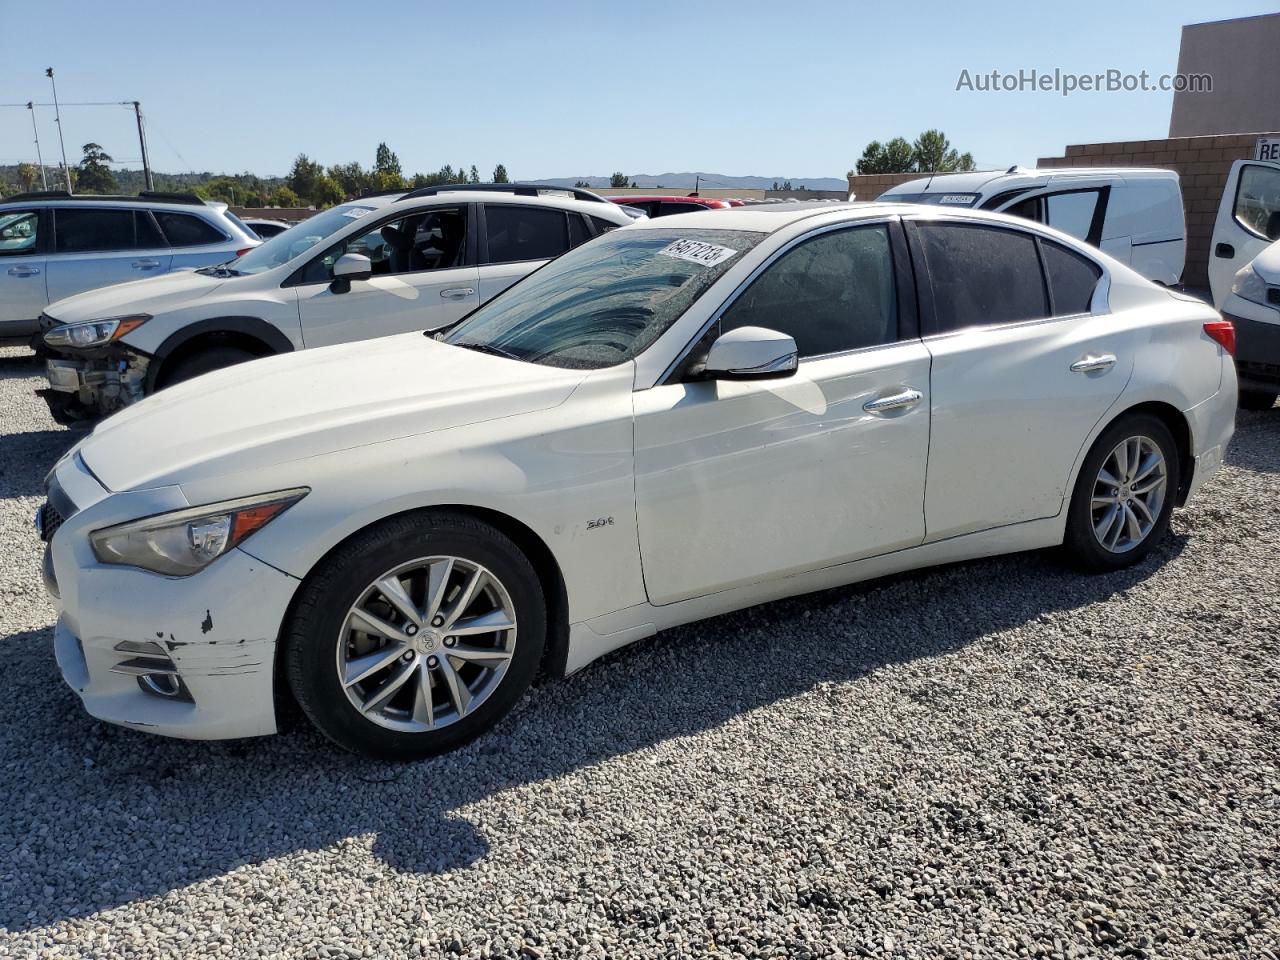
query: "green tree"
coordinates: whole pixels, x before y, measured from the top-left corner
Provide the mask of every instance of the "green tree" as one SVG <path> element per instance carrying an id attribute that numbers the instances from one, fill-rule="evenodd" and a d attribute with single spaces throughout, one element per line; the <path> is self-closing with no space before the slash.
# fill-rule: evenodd
<path id="1" fill-rule="evenodd" d="M 628 179 L 625 174 L 619 172 L 615 172 L 611 175 L 610 182 L 610 188 L 626 188 L 628 185 Z"/>
<path id="2" fill-rule="evenodd" d="M 577 180 L 574 185 L 575 188 L 589 188 L 590 184 L 584 180 Z"/>
<path id="3" fill-rule="evenodd" d="M 112 157 L 106 153 L 99 144 L 91 142 L 83 145 L 83 158 L 78 166 L 76 183 L 81 191 L 91 193 L 113 193 L 117 188 L 115 178 L 108 164 L 112 161 Z"/>
<path id="4" fill-rule="evenodd" d="M 375 158 L 374 171 L 381 175 L 391 175 L 403 181 L 403 176 L 400 162 L 396 154 L 383 142 L 378 145 Z"/>
<path id="5" fill-rule="evenodd" d="M 270 204 L 277 207 L 294 208 L 302 206 L 302 200 L 295 191 L 288 186 L 282 185 L 273 192 L 270 197 Z"/>
<path id="6" fill-rule="evenodd" d="M 875 141 L 868 144 L 856 166 L 856 173 L 861 174 L 871 174 L 911 172 L 914 168 L 915 158 L 912 146 L 904 138 L 898 137 L 885 144 Z"/>
<path id="7" fill-rule="evenodd" d="M 962 155 L 952 148 L 950 142 L 941 130 L 931 129 L 923 132 L 912 145 L 916 172 L 949 172 L 966 171 L 974 169 L 973 157 L 967 153 Z"/>
<path id="8" fill-rule="evenodd" d="M 39 177 L 39 172 L 35 165 L 27 163 L 18 164 L 16 173 L 22 192 L 29 192 L 35 189 L 36 183 Z"/>
<path id="9" fill-rule="evenodd" d="M 504 165 L 500 163 L 495 168 L 493 172 L 492 182 L 497 183 L 510 183 L 507 171 Z"/>
<path id="10" fill-rule="evenodd" d="M 358 161 L 352 161 L 348 163 L 332 165 L 328 168 L 327 175 L 339 185 L 345 196 L 357 196 L 362 192 L 369 188 L 370 174 L 364 170 Z"/>
<path id="11" fill-rule="evenodd" d="M 477 166 L 473 164 L 470 168 L 469 178 L 469 182 L 473 184 L 478 184 L 481 182 Z"/>
<path id="12" fill-rule="evenodd" d="M 292 191 L 296 198 L 308 199 L 313 197 L 318 179 L 323 175 L 323 169 L 320 164 L 310 160 L 305 153 L 299 153 L 290 172 L 286 179 L 287 186 Z"/>
<path id="13" fill-rule="evenodd" d="M 341 185 L 333 178 L 327 175 L 322 175 L 317 180 L 315 190 L 311 198 L 317 207 L 328 207 L 342 202 L 346 195 Z"/>

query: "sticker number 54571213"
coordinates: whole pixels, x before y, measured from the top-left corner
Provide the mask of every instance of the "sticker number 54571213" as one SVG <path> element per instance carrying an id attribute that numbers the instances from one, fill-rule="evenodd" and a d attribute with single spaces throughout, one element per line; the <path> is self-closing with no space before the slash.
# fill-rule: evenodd
<path id="1" fill-rule="evenodd" d="M 734 256 L 738 252 L 733 249 L 701 241 L 689 239 L 680 239 L 672 242 L 658 252 L 662 255 L 692 262 L 705 266 L 714 266 Z"/>

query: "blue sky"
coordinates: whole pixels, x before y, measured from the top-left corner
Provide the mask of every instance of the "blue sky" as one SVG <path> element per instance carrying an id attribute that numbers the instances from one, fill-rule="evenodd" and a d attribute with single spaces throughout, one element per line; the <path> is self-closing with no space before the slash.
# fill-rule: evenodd
<path id="1" fill-rule="evenodd" d="M 983 166 L 1030 163 L 1071 143 L 1166 136 L 1172 93 L 957 93 L 960 70 L 1148 71 L 1152 75 L 1175 72 L 1180 28 L 1185 23 L 1275 11 L 1256 1 L 1028 4 L 966 2 L 768 4 L 753 2 L 544 3 L 300 2 L 137 3 L 54 0 L 19 5 L 6 0 L 0 42 L 0 102 L 50 99 L 44 67 L 54 66 L 63 102 L 139 99 L 148 118 L 153 167 L 159 170 L 284 173 L 300 150 L 326 164 L 357 159 L 368 166 L 381 139 L 398 152 L 406 173 L 474 162 L 486 175 L 500 161 L 518 178 L 694 170 L 798 178 L 844 175 L 869 141 L 939 127 Z M 119 159 L 139 156 L 132 114 L 123 108 L 65 108 L 63 120 L 69 158 L 91 139 Z M 0 107 L 0 163 L 34 159 L 29 113 Z M 57 156 L 57 133 L 49 110 L 38 114 L 45 162 Z"/>

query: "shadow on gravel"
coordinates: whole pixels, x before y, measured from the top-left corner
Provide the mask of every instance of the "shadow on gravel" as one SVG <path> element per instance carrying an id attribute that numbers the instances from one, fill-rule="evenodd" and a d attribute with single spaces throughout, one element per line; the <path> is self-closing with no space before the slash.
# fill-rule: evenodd
<path id="1" fill-rule="evenodd" d="M 1225 460 L 1228 465 L 1240 467 L 1258 472 L 1275 473 L 1280 472 L 1280 405 L 1268 411 L 1237 410 L 1236 437 L 1228 447 Z M 1260 435 L 1270 442 L 1245 444 L 1238 441 L 1248 435 Z"/>
<path id="2" fill-rule="evenodd" d="M 574 677 L 537 688 L 495 732 L 459 752 L 411 765 L 392 765 L 345 756 L 299 721 L 283 736 L 223 743 L 170 741 L 94 722 L 57 677 L 48 629 L 5 638 L 0 676 L 9 695 L 0 699 L 0 805 L 7 821 L 0 833 L 0 926 L 14 930 L 46 925 L 223 875 L 246 863 L 319 850 L 359 835 L 373 835 L 373 854 L 400 871 L 441 872 L 469 865 L 489 852 L 490 840 L 458 810 L 508 788 L 556 778 L 614 757 L 724 724 L 737 716 L 827 683 L 853 682 L 885 665 L 944 655 L 983 637 L 1114 597 L 1156 573 L 1183 549 L 1186 537 L 1174 536 L 1137 568 L 1105 576 L 1081 576 L 1048 552 L 976 561 L 781 601 L 674 630 L 612 655 Z M 563 827 L 571 831 L 585 811 L 565 809 Z M 1070 662 L 1061 669 L 1091 676 L 1091 664 Z"/>

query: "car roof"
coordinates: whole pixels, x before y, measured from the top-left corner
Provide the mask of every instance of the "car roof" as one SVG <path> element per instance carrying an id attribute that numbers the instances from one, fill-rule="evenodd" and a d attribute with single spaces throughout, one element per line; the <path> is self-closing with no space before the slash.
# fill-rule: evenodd
<path id="1" fill-rule="evenodd" d="M 885 193 L 938 193 L 947 192 L 980 193 L 989 187 L 1016 187 L 1022 184 L 1035 184 L 1048 180 L 1098 178 L 1142 179 L 1148 178 L 1177 179 L 1175 171 L 1154 168 L 1128 167 L 1071 167 L 1025 168 L 1018 167 L 1013 169 L 930 175 L 902 183 L 890 188 Z"/>
<path id="2" fill-rule="evenodd" d="M 1039 227 L 1034 222 L 1006 214 L 976 210 L 966 207 L 952 209 L 938 206 L 886 201 L 851 201 L 843 202 L 817 201 L 800 201 L 784 204 L 735 207 L 724 210 L 711 210 L 692 212 L 674 217 L 649 219 L 635 222 L 627 229 L 677 229 L 736 230 L 772 233 L 805 219 L 821 217 L 832 223 L 907 214 L 935 219 L 979 219 L 1026 229 Z"/>
<path id="3" fill-rule="evenodd" d="M 470 202 L 482 202 L 490 204 L 556 208 L 573 210 L 590 215 L 605 215 L 612 218 L 621 213 L 629 223 L 631 219 L 613 203 L 577 199 L 559 194 L 531 196 L 495 190 L 464 190 L 451 191 L 445 190 L 428 196 L 380 195 L 347 202 L 341 206 L 368 206 L 377 209 L 392 208 L 417 209 L 427 206 L 448 206 Z"/>
<path id="4" fill-rule="evenodd" d="M 693 197 L 677 195 L 627 195 L 625 196 L 610 196 L 608 199 L 617 204 L 660 201 L 704 206 L 728 202 L 720 198 L 713 198 Z"/>

